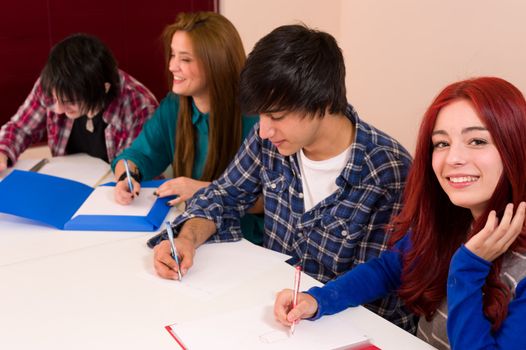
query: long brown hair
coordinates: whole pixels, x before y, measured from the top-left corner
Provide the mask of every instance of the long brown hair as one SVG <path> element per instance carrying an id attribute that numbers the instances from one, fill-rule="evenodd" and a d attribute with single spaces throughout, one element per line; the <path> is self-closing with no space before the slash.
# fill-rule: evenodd
<path id="1" fill-rule="evenodd" d="M 211 12 L 179 13 L 174 24 L 167 26 L 163 32 L 166 60 L 168 67 L 171 53 L 171 41 L 175 31 L 184 31 L 189 35 L 196 57 L 205 76 L 210 101 L 209 136 L 209 143 L 207 157 L 201 178 L 204 181 L 211 181 L 219 177 L 233 158 L 241 143 L 242 135 L 242 121 L 238 98 L 240 73 L 246 58 L 241 38 L 232 23 L 222 15 Z M 175 140 L 175 151 L 173 165 L 174 177 L 181 176 L 191 177 L 194 163 L 196 134 L 191 119 L 192 113 L 191 96 L 179 96 L 179 109 Z"/>
<path id="2" fill-rule="evenodd" d="M 399 294 L 409 308 L 419 315 L 424 315 L 429 319 L 446 296 L 446 285 L 449 266 L 452 256 L 459 246 L 481 230 L 484 226 L 490 211 L 496 210 L 498 217 L 502 216 L 507 203 L 512 203 L 516 206 L 526 198 L 526 146 L 522 136 L 526 134 L 526 102 L 520 91 L 507 81 L 492 77 L 480 77 L 451 84 L 438 95 L 425 114 L 420 128 L 414 161 L 409 174 L 404 195 L 404 205 L 400 214 L 394 221 L 395 234 L 392 241 L 399 239 L 411 228 L 412 250 L 404 256 L 401 288 Z M 474 223 L 470 210 L 453 205 L 441 187 L 432 169 L 432 147 L 431 136 L 439 111 L 444 107 L 460 99 L 469 101 L 492 136 L 503 163 L 503 172 L 484 213 Z M 501 281 L 499 275 L 502 264 L 502 256 L 493 262 L 491 270 L 482 289 L 484 314 L 491 321 L 493 330 L 499 329 L 502 322 L 506 317 L 511 295 L 509 288 Z M 522 251 L 526 250 L 526 242 L 524 231 L 512 245 L 512 249 Z"/>

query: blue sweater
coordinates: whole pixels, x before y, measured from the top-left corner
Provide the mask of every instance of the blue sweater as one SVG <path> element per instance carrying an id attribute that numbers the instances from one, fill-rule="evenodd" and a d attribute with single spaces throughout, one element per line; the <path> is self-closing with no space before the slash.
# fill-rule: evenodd
<path id="1" fill-rule="evenodd" d="M 517 286 L 513 300 L 509 303 L 508 314 L 499 331 L 491 333 L 491 324 L 484 315 L 482 309 L 482 294 L 481 290 L 492 264 L 471 253 L 466 247 L 461 246 L 451 260 L 447 286 L 447 299 L 448 309 L 447 330 L 450 343 L 452 349 L 526 349 L 526 323 L 524 319 L 526 315 L 526 279 L 521 280 Z M 402 261 L 402 255 L 410 249 L 410 239 L 407 235 L 390 250 L 385 252 L 379 257 L 358 266 L 322 287 L 314 287 L 306 291 L 318 301 L 318 312 L 312 319 L 339 312 L 349 307 L 361 305 L 383 297 L 390 292 L 398 289 L 401 283 Z"/>

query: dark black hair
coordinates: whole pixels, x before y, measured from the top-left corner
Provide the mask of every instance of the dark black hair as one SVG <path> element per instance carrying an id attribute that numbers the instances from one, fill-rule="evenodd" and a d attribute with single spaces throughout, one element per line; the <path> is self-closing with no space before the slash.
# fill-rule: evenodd
<path id="1" fill-rule="evenodd" d="M 41 74 L 41 83 L 44 93 L 51 97 L 53 91 L 61 102 L 68 101 L 79 104 L 84 112 L 102 109 L 106 106 L 119 94 L 120 88 L 119 74 L 116 61 L 109 49 L 96 37 L 81 33 L 69 36 L 57 44 L 52 48 L 45 66 Z M 109 92 L 105 92 L 105 83 L 110 83 Z"/>
<path id="2" fill-rule="evenodd" d="M 327 33 L 311 29 L 302 25 L 286 25 L 277 28 L 257 42 L 253 50 L 249 55 L 241 74 L 240 93 L 241 109 L 247 113 L 269 113 L 281 111 L 300 111 L 312 116 L 322 116 L 328 111 L 332 113 L 345 113 L 347 105 L 345 82 L 345 67 L 342 53 L 335 39 Z"/>

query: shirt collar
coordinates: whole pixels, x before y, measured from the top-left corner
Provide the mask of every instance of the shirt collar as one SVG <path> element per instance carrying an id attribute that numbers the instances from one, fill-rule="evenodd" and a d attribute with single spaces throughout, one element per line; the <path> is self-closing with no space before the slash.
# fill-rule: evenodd
<path id="1" fill-rule="evenodd" d="M 365 131 L 361 120 L 352 105 L 348 104 L 346 115 L 355 127 L 355 135 L 352 143 L 348 161 L 343 171 L 336 181 L 338 186 L 342 187 L 341 181 L 345 181 L 352 185 L 358 185 L 361 181 L 361 174 L 363 166 L 363 161 L 365 154 L 364 149 L 367 148 L 363 146 L 368 143 L 368 136 Z"/>
<path id="2" fill-rule="evenodd" d="M 194 99 L 191 99 L 192 111 L 192 124 L 195 125 L 199 124 L 201 122 L 205 121 L 207 122 L 209 118 L 209 113 L 203 113 L 200 111 L 198 109 L 193 100 Z"/>

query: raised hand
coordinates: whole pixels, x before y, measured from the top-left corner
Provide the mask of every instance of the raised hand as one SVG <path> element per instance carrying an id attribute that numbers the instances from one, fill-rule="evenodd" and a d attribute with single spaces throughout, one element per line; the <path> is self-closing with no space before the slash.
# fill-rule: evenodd
<path id="1" fill-rule="evenodd" d="M 526 203 L 521 201 L 514 215 L 513 211 L 514 207 L 511 203 L 507 205 L 500 223 L 496 215 L 496 211 L 491 211 L 487 219 L 485 227 L 475 235 L 465 244 L 466 248 L 478 256 L 490 262 L 494 260 L 502 254 L 507 251 L 510 246 L 521 233 L 523 228 L 526 212 Z"/>

